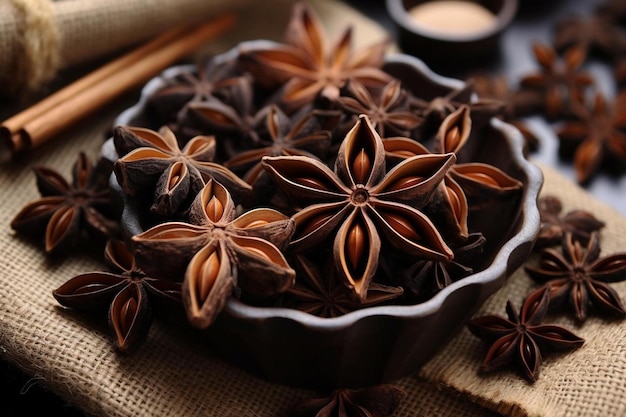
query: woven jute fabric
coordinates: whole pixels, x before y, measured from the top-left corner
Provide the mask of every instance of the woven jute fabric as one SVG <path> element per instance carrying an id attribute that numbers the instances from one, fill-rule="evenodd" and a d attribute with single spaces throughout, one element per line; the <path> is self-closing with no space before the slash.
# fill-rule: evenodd
<path id="1" fill-rule="evenodd" d="M 52 296 L 52 291 L 76 274 L 105 268 L 98 248 L 81 248 L 67 259 L 52 261 L 45 257 L 41 245 L 16 235 L 9 227 L 10 220 L 25 204 L 39 197 L 31 168 L 41 165 L 52 167 L 68 177 L 78 152 L 85 151 L 93 160 L 97 157 L 116 116 L 133 102 L 134 97 L 127 97 L 116 102 L 30 154 L 21 161 L 0 167 L 0 188 L 4 194 L 0 204 L 0 356 L 17 365 L 54 392 L 93 416 L 181 416 L 254 417 L 286 416 L 291 405 L 302 399 L 321 395 L 315 392 L 271 383 L 227 363 L 214 354 L 208 341 L 197 331 L 156 322 L 143 346 L 132 355 L 119 355 L 115 351 L 107 328 L 59 305 Z M 579 329 L 566 320 L 556 318 L 588 341 L 575 353 L 547 357 L 538 382 L 531 386 L 515 375 L 506 372 L 478 377 L 477 369 L 484 352 L 482 345 L 464 330 L 418 374 L 409 376 L 394 383 L 408 392 L 395 417 L 529 415 L 552 416 L 618 416 L 625 405 L 624 371 L 626 364 L 624 328 L 617 323 L 591 318 Z M 557 194 L 569 207 L 584 207 L 593 211 L 608 224 L 601 235 L 605 253 L 624 249 L 626 219 L 602 204 L 548 167 L 543 167 L 545 175 L 544 193 Z M 288 0 L 281 7 L 269 8 L 260 2 L 240 16 L 240 29 L 210 46 L 211 51 L 220 52 L 242 41 L 259 37 L 280 39 L 290 13 Z M 328 0 L 311 1 L 332 37 L 349 24 L 354 25 L 357 42 L 366 44 L 385 36 L 380 27 L 342 3 Z M 511 298 L 518 303 L 532 285 L 522 270 L 510 277 L 507 285 L 485 304 L 480 313 L 504 313 L 504 300 Z M 614 286 L 626 298 L 626 287 L 621 283 Z"/>
<path id="2" fill-rule="evenodd" d="M 626 327 L 623 322 L 592 315 L 581 325 L 569 318 L 573 314 L 555 314 L 547 318 L 545 322 L 556 323 L 569 329 L 585 340 L 585 344 L 579 349 L 572 352 L 546 355 L 537 382 L 529 384 L 517 374 L 507 371 L 491 374 L 479 375 L 478 368 L 487 350 L 466 328 L 420 371 L 420 376 L 426 379 L 443 383 L 489 408 L 509 416 L 549 416 L 553 417 L 576 416 L 626 416 Z M 589 211 L 606 223 L 600 234 L 602 251 L 600 257 L 626 251 L 626 218 L 614 209 L 594 199 L 584 190 L 559 173 L 548 167 L 540 165 L 545 175 L 541 196 L 554 195 L 561 199 L 564 205 L 563 214 L 574 209 L 583 209 Z M 507 300 L 511 300 L 519 307 L 530 290 L 538 287 L 521 268 L 510 277 L 504 287 L 490 298 L 476 315 L 497 314 L 505 317 L 505 307 Z M 626 299 L 626 281 L 611 284 L 623 300 Z M 527 261 L 532 263 L 537 254 Z"/>

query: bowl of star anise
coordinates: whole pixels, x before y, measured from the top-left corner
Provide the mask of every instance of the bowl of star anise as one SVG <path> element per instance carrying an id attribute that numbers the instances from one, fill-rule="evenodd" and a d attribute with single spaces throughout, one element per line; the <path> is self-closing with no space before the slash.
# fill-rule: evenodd
<path id="1" fill-rule="evenodd" d="M 182 283 L 182 308 L 191 327 L 226 359 L 271 381 L 308 388 L 362 387 L 395 380 L 416 371 L 452 337 L 488 296 L 498 290 L 529 254 L 539 229 L 537 198 L 543 180 L 540 170 L 524 158 L 521 134 L 516 128 L 497 119 L 499 103 L 481 101 L 467 84 L 432 73 L 417 57 L 386 53 L 387 42 L 354 52 L 350 29 L 333 45 L 327 44 L 318 16 L 304 3 L 295 6 L 284 44 L 263 40 L 243 42 L 227 53 L 209 58 L 199 64 L 172 67 L 146 85 L 137 104 L 118 116 L 112 138 L 103 146 L 103 155 L 115 163 L 111 184 L 121 198 L 126 239 L 139 269 L 146 275 Z"/>

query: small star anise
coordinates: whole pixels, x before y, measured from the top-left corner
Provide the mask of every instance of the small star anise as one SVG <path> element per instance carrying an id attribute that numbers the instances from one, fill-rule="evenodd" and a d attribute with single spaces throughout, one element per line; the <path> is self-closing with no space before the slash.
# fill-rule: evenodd
<path id="1" fill-rule="evenodd" d="M 452 253 L 431 221 L 419 209 L 425 206 L 448 169 L 455 161 L 454 154 L 436 155 L 421 155 L 406 159 L 386 173 L 384 146 L 381 139 L 366 116 L 362 115 L 341 144 L 335 164 L 334 172 L 320 161 L 300 156 L 263 158 L 263 164 L 270 174 L 290 198 L 295 201 L 312 203 L 293 216 L 296 228 L 290 247 L 297 252 L 312 249 L 334 233 L 333 257 L 340 274 L 345 281 L 362 300 L 366 299 L 369 285 L 377 269 L 381 245 L 381 234 L 394 247 L 407 254 L 423 256 L 434 259 L 451 259 Z"/>
<path id="2" fill-rule="evenodd" d="M 583 16 L 570 16 L 562 18 L 555 24 L 553 38 L 553 43 L 557 51 L 563 51 L 573 46 L 577 46 L 587 53 L 596 52 L 608 57 L 616 57 L 626 52 L 626 32 L 614 23 L 614 18 L 601 13 L 596 13 Z"/>
<path id="3" fill-rule="evenodd" d="M 619 60 L 618 61 L 615 65 L 614 70 L 614 77 L 616 82 L 618 86 L 622 87 L 626 87 L 626 56 L 625 56 Z"/>
<path id="4" fill-rule="evenodd" d="M 436 133 L 444 119 L 464 105 L 470 107 L 472 119 L 473 123 L 478 126 L 482 126 L 487 123 L 493 117 L 502 113 L 504 109 L 504 102 L 480 98 L 477 100 L 473 100 L 474 90 L 473 80 L 467 80 L 462 87 L 450 90 L 447 94 L 436 96 L 431 99 L 424 99 L 413 95 L 409 97 L 410 105 L 423 119 L 421 136 L 427 138 Z"/>
<path id="5" fill-rule="evenodd" d="M 135 349 L 145 341 L 153 320 L 153 308 L 169 315 L 181 306 L 181 284 L 174 282 L 152 278 L 144 274 L 137 266 L 133 255 L 121 241 L 112 239 L 107 242 L 105 250 L 105 260 L 114 272 L 91 272 L 77 275 L 53 291 L 53 296 L 63 306 L 90 313 L 98 313 L 102 310 L 108 310 L 108 319 L 109 327 L 115 336 L 115 345 L 118 350 L 124 352 Z"/>
<path id="6" fill-rule="evenodd" d="M 619 253 L 599 259 L 600 247 L 598 232 L 592 232 L 589 241 L 585 247 L 569 233 L 564 236 L 561 253 L 551 247 L 543 251 L 538 266 L 534 267 L 529 265 L 525 267 L 527 273 L 536 281 L 547 285 L 552 304 L 557 307 L 567 300 L 574 310 L 576 319 L 582 322 L 587 318 L 590 304 L 600 311 L 622 317 L 626 316 L 626 312 L 618 294 L 608 283 L 626 280 L 626 253 Z"/>
<path id="7" fill-rule="evenodd" d="M 238 79 L 233 72 L 233 62 L 218 63 L 212 58 L 196 64 L 194 71 L 184 71 L 170 78 L 161 77 L 165 85 L 149 96 L 146 101 L 146 110 L 162 125 L 179 120 L 181 110 L 190 102 L 203 102 L 215 99 L 215 94 L 219 94 L 220 89 L 230 85 Z"/>
<path id="8" fill-rule="evenodd" d="M 590 212 L 583 210 L 572 210 L 561 217 L 562 207 L 561 201 L 556 196 L 546 196 L 538 199 L 538 204 L 541 224 L 540 229 L 534 248 L 539 249 L 560 244 L 563 238 L 566 233 L 571 233 L 573 238 L 585 245 L 588 243 L 591 233 L 599 230 L 606 224 L 599 220 Z"/>
<path id="9" fill-rule="evenodd" d="M 194 200 L 190 208 L 189 223 L 173 221 L 159 224 L 138 235 L 132 237 L 138 261 L 144 270 L 158 276 L 180 277 L 184 274 L 183 289 L 183 303 L 189 320 L 194 327 L 203 328 L 210 326 L 235 290 L 240 289 L 250 298 L 263 298 L 284 292 L 294 284 L 295 273 L 288 264 L 281 251 L 291 237 L 294 227 L 294 221 L 274 210 L 261 208 L 248 211 L 236 218 L 236 207 L 227 189 L 216 181 L 210 179 Z"/>
<path id="10" fill-rule="evenodd" d="M 171 216 L 197 195 L 207 180 L 214 179 L 224 184 L 239 202 L 245 201 L 252 187 L 221 164 L 211 162 L 215 153 L 215 140 L 213 136 L 198 136 L 189 141 L 181 151 L 176 138 L 168 127 L 163 127 L 157 132 L 146 128 L 117 126 L 113 138 L 116 150 L 121 156 L 114 164 L 115 175 L 124 192 L 132 196 L 148 189 L 155 190 L 151 212 L 164 216 Z"/>
<path id="11" fill-rule="evenodd" d="M 390 81 L 391 77 L 381 69 L 385 51 L 391 40 L 383 41 L 356 52 L 353 50 L 352 29 L 348 28 L 333 46 L 329 47 L 320 18 L 306 2 L 299 2 L 294 6 L 292 16 L 286 32 L 286 44 L 277 44 L 271 48 L 249 50 L 241 47 L 241 58 L 250 71 L 255 74 L 256 80 L 265 86 L 275 86 L 284 85 L 282 89 L 281 100 L 290 110 L 314 101 L 321 96 L 333 102 L 339 96 L 339 92 L 348 79 L 354 79 L 367 86 L 382 86 Z"/>
<path id="12" fill-rule="evenodd" d="M 592 109 L 582 105 L 575 105 L 574 109 L 578 119 L 566 122 L 556 133 L 560 141 L 560 151 L 563 156 L 569 155 L 574 148 L 574 164 L 578 183 L 586 184 L 600 168 L 603 162 L 614 162 L 611 166 L 622 172 L 626 164 L 626 92 L 623 92 L 616 97 L 611 105 L 607 104 L 605 98 L 601 93 L 596 93 Z"/>
<path id="13" fill-rule="evenodd" d="M 527 379 L 532 382 L 536 381 L 542 361 L 542 353 L 547 351 L 579 348 L 585 341 L 568 330 L 557 325 L 541 324 L 548 311 L 550 300 L 549 292 L 545 287 L 540 290 L 533 292 L 525 299 L 519 314 L 511 301 L 507 302 L 506 308 L 508 319 L 495 315 L 490 315 L 471 319 L 467 324 L 469 331 L 489 345 L 488 351 L 480 368 L 484 372 L 489 372 L 513 363 L 520 367 Z"/>
<path id="14" fill-rule="evenodd" d="M 382 88 L 379 93 L 374 96 L 364 85 L 354 80 L 349 81 L 342 96 L 338 98 L 339 104 L 345 112 L 353 116 L 349 118 L 348 124 L 353 127 L 356 117 L 362 114 L 366 114 L 381 137 L 394 136 L 408 136 L 423 120 L 408 107 L 407 92 L 402 89 L 400 81 L 395 79 Z"/>
<path id="15" fill-rule="evenodd" d="M 296 155 L 312 157 L 321 157 L 329 147 L 331 132 L 312 128 L 310 124 L 314 119 L 314 113 L 310 112 L 301 117 L 292 119 L 287 116 L 278 106 L 270 105 L 265 119 L 268 141 L 261 137 L 259 141 L 262 147 L 241 152 L 224 162 L 224 166 L 236 172 L 240 172 L 244 168 L 243 179 L 253 187 L 265 172 L 261 163 L 262 156 L 291 156 Z"/>
<path id="16" fill-rule="evenodd" d="M 34 167 L 38 189 L 42 197 L 28 204 L 21 209 L 11 222 L 12 229 L 22 234 L 37 237 L 45 236 L 45 252 L 49 255 L 63 255 L 76 246 L 80 239 L 82 232 L 86 231 L 89 235 L 103 241 L 118 234 L 119 226 L 112 203 L 108 182 L 112 169 L 112 163 L 102 158 L 94 166 L 85 154 L 81 151 L 73 167 L 71 184 L 56 171 L 47 167 Z"/>
<path id="17" fill-rule="evenodd" d="M 596 8 L 594 12 L 599 15 L 602 15 L 611 20 L 615 22 L 621 22 L 626 23 L 626 3 L 622 0 L 606 0 L 599 4 Z"/>
<path id="18" fill-rule="evenodd" d="M 391 417 L 407 394 L 405 391 L 392 385 L 384 384 L 361 389 L 338 389 L 334 391 L 327 397 L 304 400 L 299 403 L 290 410 L 289 417 Z"/>
<path id="19" fill-rule="evenodd" d="M 532 132 L 520 118 L 534 113 L 540 110 L 543 104 L 543 99 L 541 94 L 537 91 L 526 89 L 512 89 L 504 75 L 490 75 L 483 73 L 475 73 L 470 78 L 476 93 L 483 100 L 500 100 L 503 104 L 503 114 L 495 116 L 513 125 L 521 132 L 525 140 L 526 147 L 529 151 L 533 151 L 537 149 L 539 145 L 539 140 L 536 135 Z"/>
<path id="20" fill-rule="evenodd" d="M 295 286 L 287 291 L 285 295 L 284 306 L 297 309 L 324 318 L 337 317 L 362 308 L 380 304 L 398 297 L 404 293 L 402 288 L 383 285 L 374 282 L 370 284 L 365 301 L 355 297 L 353 292 L 338 278 L 336 269 L 332 262 L 326 262 L 324 269 L 317 268 L 312 261 L 303 256 L 295 255 L 296 281 Z"/>
<path id="21" fill-rule="evenodd" d="M 583 103 L 586 89 L 594 83 L 591 75 L 580 70 L 586 58 L 586 52 L 584 48 L 577 46 L 572 47 L 566 50 L 561 59 L 552 46 L 534 42 L 533 47 L 534 56 L 540 67 L 538 72 L 523 76 L 520 80 L 520 85 L 524 88 L 530 88 L 543 94 L 543 107 L 545 114 L 549 119 L 570 115 L 569 103 Z"/>
<path id="22" fill-rule="evenodd" d="M 254 100 L 253 78 L 249 76 L 242 76 L 226 88 L 228 99 L 218 99 L 202 102 L 188 103 L 184 117 L 179 118 L 178 130 L 185 129 L 185 135 L 202 134 L 209 132 L 227 140 L 219 141 L 227 148 L 223 151 L 227 155 L 235 155 L 239 149 L 232 149 L 234 145 L 239 144 L 244 147 L 249 146 L 259 146 L 261 135 L 263 131 L 263 123 L 266 117 L 269 107 L 265 106 L 257 110 Z"/>

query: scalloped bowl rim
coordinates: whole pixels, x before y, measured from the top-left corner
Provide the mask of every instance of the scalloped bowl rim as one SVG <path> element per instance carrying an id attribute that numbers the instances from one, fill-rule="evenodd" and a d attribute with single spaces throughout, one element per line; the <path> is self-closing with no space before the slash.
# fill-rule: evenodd
<path id="1" fill-rule="evenodd" d="M 226 312 L 234 316 L 256 320 L 265 319 L 288 319 L 310 327 L 315 327 L 325 331 L 337 331 L 351 326 L 361 320 L 373 316 L 394 316 L 400 318 L 414 318 L 427 316 L 440 309 L 447 297 L 469 285 L 484 285 L 494 282 L 507 273 L 509 259 L 516 248 L 533 242 L 539 229 L 540 222 L 537 199 L 543 183 L 543 174 L 539 168 L 523 156 L 523 137 L 516 127 L 492 117 L 490 125 L 501 132 L 511 143 L 513 161 L 527 177 L 527 182 L 522 199 L 520 230 L 502 245 L 489 266 L 485 269 L 454 282 L 444 288 L 427 301 L 411 305 L 385 305 L 368 307 L 350 312 L 337 317 L 327 318 L 318 317 L 298 310 L 280 307 L 259 307 L 248 305 L 233 297 L 228 300 L 222 314 Z M 143 110 L 146 100 L 152 92 L 162 85 L 164 79 L 175 75 L 185 70 L 193 69 L 194 65 L 178 65 L 167 69 L 146 83 L 141 92 L 139 101 L 118 115 L 114 122 L 115 125 L 126 125 Z M 432 81 L 446 87 L 457 88 L 464 83 L 460 80 L 442 76 L 434 72 L 422 61 L 416 57 L 398 53 L 386 55 L 385 63 L 401 63 L 411 65 Z M 218 60 L 229 60 L 239 53 L 241 46 L 254 48 L 264 44 L 276 44 L 276 42 L 264 40 L 244 41 L 225 53 L 214 56 Z"/>

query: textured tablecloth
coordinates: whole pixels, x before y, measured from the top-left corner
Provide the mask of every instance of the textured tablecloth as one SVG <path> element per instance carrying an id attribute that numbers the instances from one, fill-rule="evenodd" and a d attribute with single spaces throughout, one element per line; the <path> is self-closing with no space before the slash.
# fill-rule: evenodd
<path id="1" fill-rule="evenodd" d="M 114 351 L 107 329 L 94 327 L 82 316 L 61 308 L 52 296 L 52 290 L 79 273 L 103 269 L 101 254 L 79 251 L 69 259 L 59 262 L 49 261 L 38 246 L 12 233 L 9 223 L 22 206 L 38 197 L 32 166 L 48 165 L 68 176 L 77 153 L 82 150 L 95 159 L 115 117 L 132 102 L 133 97 L 125 97 L 19 161 L 0 168 L 0 299 L 0 355 L 44 382 L 52 390 L 89 414 L 100 416 L 281 416 L 299 399 L 320 395 L 314 392 L 269 383 L 224 362 L 213 354 L 206 342 L 189 329 L 177 329 L 155 323 L 144 346 L 132 356 L 120 356 Z M 546 359 L 538 382 L 531 386 L 514 373 L 504 372 L 479 377 L 477 372 L 484 350 L 480 342 L 465 329 L 418 373 L 395 382 L 408 393 L 395 416 L 486 416 L 499 414 L 515 416 L 623 416 L 626 412 L 626 326 L 591 316 L 580 329 L 567 319 L 555 319 L 586 339 L 583 348 L 562 356 L 552 355 Z M 565 210 L 583 207 L 592 211 L 608 225 L 602 231 L 603 255 L 626 249 L 626 219 L 550 168 L 542 166 L 546 178 L 542 193 L 557 195 L 565 204 Z M 261 37 L 280 39 L 290 11 L 289 7 L 277 8 L 258 7 L 242 18 L 241 30 L 212 45 L 216 53 L 226 50 L 239 41 Z M 319 0 L 312 3 L 331 32 L 335 33 L 349 22 L 355 25 L 358 41 L 366 44 L 385 34 L 378 26 L 343 4 L 333 1 Z M 479 314 L 504 314 L 505 301 L 512 298 L 518 305 L 533 284 L 521 269 L 510 277 L 506 285 L 485 303 Z M 626 282 L 612 285 L 622 297 L 626 298 Z M 272 15 L 276 24 L 263 24 L 263 13 Z"/>

